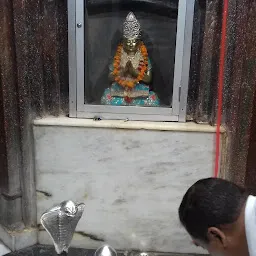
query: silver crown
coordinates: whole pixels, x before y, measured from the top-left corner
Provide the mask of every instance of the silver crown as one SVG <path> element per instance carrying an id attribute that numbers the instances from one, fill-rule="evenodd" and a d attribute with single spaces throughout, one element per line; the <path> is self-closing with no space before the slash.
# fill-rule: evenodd
<path id="1" fill-rule="evenodd" d="M 140 37 L 141 35 L 141 28 L 140 24 L 136 18 L 133 12 L 130 12 L 127 16 L 123 24 L 123 36 L 128 39 L 136 39 Z"/>

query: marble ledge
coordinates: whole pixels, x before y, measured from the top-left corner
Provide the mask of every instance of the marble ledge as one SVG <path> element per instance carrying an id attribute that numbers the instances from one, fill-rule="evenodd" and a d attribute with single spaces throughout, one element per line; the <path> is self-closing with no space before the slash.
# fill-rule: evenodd
<path id="1" fill-rule="evenodd" d="M 46 117 L 34 120 L 34 126 L 50 126 L 69 127 L 73 127 L 96 128 L 120 129 L 141 130 L 164 131 L 194 132 L 209 133 L 216 133 L 216 127 L 205 124 L 197 124 L 193 122 L 182 123 L 174 122 L 159 122 L 137 121 L 113 120 L 104 120 L 96 121 L 92 119 L 83 119 L 63 117 Z M 221 127 L 221 133 L 225 133 L 224 127 Z"/>

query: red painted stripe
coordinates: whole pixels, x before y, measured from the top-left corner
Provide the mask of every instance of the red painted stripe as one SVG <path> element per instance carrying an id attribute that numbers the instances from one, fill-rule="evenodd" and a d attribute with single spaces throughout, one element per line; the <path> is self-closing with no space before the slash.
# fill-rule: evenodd
<path id="1" fill-rule="evenodd" d="M 222 19 L 222 32 L 221 41 L 220 56 L 219 67 L 218 88 L 218 101 L 217 118 L 216 139 L 216 151 L 215 162 L 214 177 L 218 177 L 219 172 L 220 158 L 220 153 L 221 133 L 220 129 L 221 127 L 222 114 L 223 96 L 224 72 L 225 68 L 225 58 L 226 42 L 227 26 L 228 6 L 228 0 L 224 0 L 223 12 Z"/>

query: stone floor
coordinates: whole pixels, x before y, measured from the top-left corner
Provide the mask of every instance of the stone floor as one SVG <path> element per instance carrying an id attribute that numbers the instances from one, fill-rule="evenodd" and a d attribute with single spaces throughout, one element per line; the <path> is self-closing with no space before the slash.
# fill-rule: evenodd
<path id="1" fill-rule="evenodd" d="M 0 242 L 0 256 L 2 256 L 10 252 L 10 251 L 6 246 L 1 243 L 1 240 Z"/>

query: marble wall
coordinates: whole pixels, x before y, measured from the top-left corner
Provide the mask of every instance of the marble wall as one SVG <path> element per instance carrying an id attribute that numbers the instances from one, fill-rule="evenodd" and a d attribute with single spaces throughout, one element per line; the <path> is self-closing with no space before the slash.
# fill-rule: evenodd
<path id="1" fill-rule="evenodd" d="M 182 197 L 187 188 L 198 179 L 211 176 L 213 169 L 214 145 L 214 133 L 167 131 L 156 131 L 71 127 L 45 126 L 34 126 L 34 133 L 35 141 L 38 206 L 38 223 L 41 215 L 45 210 L 64 200 L 69 199 L 87 204 L 85 213 L 78 225 L 73 241 L 74 246 L 93 248 L 97 247 L 103 243 L 107 243 L 118 249 L 136 249 L 169 252 L 192 253 L 201 253 L 200 249 L 193 246 L 178 220 L 177 210 Z M 51 243 L 48 235 L 40 227 L 39 238 L 40 243 Z"/>

